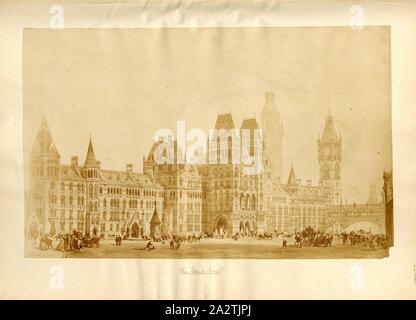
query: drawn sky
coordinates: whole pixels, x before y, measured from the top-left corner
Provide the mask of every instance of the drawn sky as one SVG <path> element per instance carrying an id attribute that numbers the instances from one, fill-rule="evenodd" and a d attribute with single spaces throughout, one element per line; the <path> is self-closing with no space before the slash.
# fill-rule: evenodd
<path id="1" fill-rule="evenodd" d="M 96 155 L 103 168 L 125 170 L 126 163 L 133 163 L 135 171 L 141 171 L 142 157 L 150 150 L 155 130 L 168 127 L 175 132 L 176 120 L 185 120 L 188 128 L 213 129 L 217 114 L 231 112 L 236 126 L 240 126 L 243 118 L 259 117 L 263 106 L 265 92 L 274 91 L 284 126 L 283 181 L 287 180 L 292 158 L 297 178 L 310 179 L 316 184 L 319 178 L 319 169 L 317 159 L 317 136 L 322 130 L 330 107 L 337 131 L 341 132 L 343 141 L 342 180 L 345 200 L 349 203 L 367 201 L 369 183 L 377 184 L 381 193 L 383 169 L 391 170 L 390 57 L 390 30 L 386 27 L 367 27 L 363 29 L 314 27 L 310 28 L 278 28 L 174 29 L 28 29 L 24 31 L 23 52 L 23 77 L 24 147 L 26 156 L 32 145 L 42 117 L 46 118 L 63 163 L 70 163 L 71 156 L 78 155 L 80 164 L 84 161 L 91 132 Z"/>

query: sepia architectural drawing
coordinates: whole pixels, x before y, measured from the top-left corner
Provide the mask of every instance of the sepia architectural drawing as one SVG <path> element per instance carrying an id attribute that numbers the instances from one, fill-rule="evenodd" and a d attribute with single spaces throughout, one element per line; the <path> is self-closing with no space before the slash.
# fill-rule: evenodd
<path id="1" fill-rule="evenodd" d="M 343 233 L 351 225 L 358 222 L 371 222 L 378 226 L 380 232 L 384 229 L 387 218 L 385 205 L 390 206 L 391 191 L 386 185 L 384 193 L 389 196 L 382 202 L 377 202 L 376 187 L 370 185 L 368 202 L 363 204 L 343 204 L 341 171 L 342 165 L 342 144 L 341 133 L 337 133 L 333 117 L 328 113 L 322 132 L 316 143 L 320 179 L 315 185 L 308 179 L 304 184 L 297 176 L 292 162 L 287 181 L 282 181 L 281 173 L 282 143 L 282 120 L 277 109 L 273 93 L 269 92 L 265 96 L 265 101 L 260 126 L 255 118 L 242 120 L 241 129 L 255 130 L 261 127 L 264 139 L 262 146 L 264 171 L 256 175 L 244 175 L 241 164 L 233 164 L 229 157 L 229 163 L 197 165 L 185 164 L 159 164 L 154 161 L 154 152 L 161 141 L 154 142 L 147 156 L 143 158 L 143 173 L 133 172 L 133 164 L 127 164 L 125 171 L 103 169 L 95 154 L 92 139 L 90 138 L 84 163 L 79 165 L 78 156 L 72 156 L 70 165 L 61 164 L 59 154 L 46 120 L 42 120 L 30 156 L 30 182 L 26 195 L 26 231 L 28 235 L 42 232 L 52 236 L 75 231 L 94 237 L 113 237 L 119 233 L 126 238 L 146 238 L 156 233 L 167 238 L 207 234 L 219 234 L 249 236 L 261 234 L 296 234 L 308 227 L 323 233 Z M 217 115 L 215 129 L 236 129 L 231 114 Z M 385 172 L 384 177 L 388 185 L 390 175 Z"/>
<path id="2" fill-rule="evenodd" d="M 31 125 L 25 128 L 25 253 L 27 257 L 44 256 L 44 251 L 53 248 L 72 257 L 82 257 L 193 258 L 283 258 L 291 255 L 286 250 L 299 249 L 292 257 L 379 258 L 386 256 L 393 243 L 392 183 L 391 166 L 389 112 L 360 120 L 356 114 L 365 115 L 368 108 L 389 108 L 388 69 L 385 61 L 360 62 L 362 70 L 344 68 L 336 59 L 358 59 L 357 53 L 333 35 L 346 39 L 357 37 L 378 42 L 365 50 L 376 53 L 388 46 L 388 32 L 383 28 L 353 34 L 347 29 L 294 29 L 289 32 L 276 28 L 263 35 L 269 44 L 260 50 L 242 40 L 258 35 L 252 29 L 220 30 L 230 39 L 229 43 L 213 44 L 210 37 L 218 35 L 212 30 L 198 31 L 202 40 L 189 30 L 168 30 L 166 34 L 184 45 L 185 51 L 174 45 L 171 57 L 154 57 L 141 47 L 152 43 L 152 31 L 138 30 L 106 31 L 113 43 L 119 43 L 121 33 L 147 40 L 138 44 L 129 42 L 122 53 L 109 46 L 99 50 L 88 40 L 102 37 L 97 31 L 65 30 L 62 35 L 66 41 L 49 31 L 28 31 L 25 48 L 49 48 L 49 41 L 59 41 L 67 48 L 49 54 L 66 72 L 43 76 L 44 59 L 36 50 L 26 51 L 24 67 L 26 81 L 24 102 Z M 192 79 L 208 75 L 191 53 L 195 40 L 210 46 L 225 55 L 214 66 L 216 72 L 207 88 Z M 367 74 L 380 73 L 367 98 L 361 86 L 355 85 L 356 77 L 364 69 Z M 88 139 L 77 135 L 77 129 L 66 126 L 65 133 L 59 128 L 65 116 L 74 126 L 94 128 Z M 88 69 L 77 81 L 62 81 L 73 71 L 66 66 L 79 63 L 79 70 Z M 73 39 L 81 40 L 90 57 L 71 51 Z M 285 70 L 285 64 L 270 57 L 269 50 L 289 58 L 291 69 Z M 326 57 L 320 54 L 322 49 L 312 40 L 323 37 L 331 53 Z M 124 169 L 111 165 L 122 152 L 121 158 L 138 159 L 126 164 Z M 254 59 L 258 69 L 241 69 L 256 51 L 261 58 Z M 181 117 L 186 117 L 195 128 L 187 132 Z M 290 72 L 276 72 L 263 65 L 263 59 L 276 69 Z M 249 79 L 242 89 L 230 89 L 245 81 L 244 74 Z M 167 128 L 173 124 L 172 119 L 177 122 L 176 135 Z M 233 49 L 235 45 L 249 47 L 237 54 Z M 54 102 L 62 106 L 62 117 L 54 109 Z M 252 82 L 267 90 L 250 89 Z M 194 48 L 201 55 L 205 55 L 204 46 Z M 154 253 L 149 255 L 137 250 L 137 246 Z M 66 95 L 69 102 L 60 99 L 54 93 Z M 287 47 L 280 47 L 278 39 L 285 39 Z M 78 150 L 82 139 L 89 143 Z M 40 124 L 31 120 L 30 116 L 41 119 Z M 311 52 L 297 49 L 303 46 L 309 47 Z M 128 52 L 144 56 L 138 60 Z M 221 86 L 230 86 L 228 91 L 221 92 Z M 309 55 L 318 62 L 309 64 Z M 115 145 L 121 142 L 125 143 L 126 149 Z M 304 41 L 292 42 L 292 36 Z M 238 109 L 241 103 L 248 105 L 243 109 Z M 379 137 L 373 133 L 384 129 Z M 227 106 L 215 109 L 210 105 Z M 185 63 L 183 57 L 192 59 Z"/>

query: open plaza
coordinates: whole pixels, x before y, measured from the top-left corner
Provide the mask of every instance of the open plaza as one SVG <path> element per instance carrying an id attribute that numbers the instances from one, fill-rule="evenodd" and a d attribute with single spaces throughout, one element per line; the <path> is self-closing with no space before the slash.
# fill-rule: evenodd
<path id="1" fill-rule="evenodd" d="M 54 249 L 40 250 L 35 240 L 27 240 L 25 251 L 25 257 L 66 258 L 74 259 L 79 258 L 107 258 L 170 259 L 174 258 L 185 259 L 289 259 L 297 258 L 314 259 L 338 259 L 380 258 L 388 256 L 388 250 L 376 247 L 372 250 L 365 246 L 360 246 L 342 245 L 342 239 L 335 239 L 331 247 L 306 247 L 296 248 L 293 238 L 287 238 L 287 248 L 282 248 L 282 239 L 276 238 L 269 240 L 261 240 L 250 238 L 242 238 L 238 240 L 228 239 L 217 239 L 209 238 L 198 241 L 181 243 L 180 249 L 171 251 L 169 241 L 161 242 L 153 242 L 155 249 L 149 251 L 142 249 L 147 245 L 147 240 L 124 240 L 121 245 L 116 245 L 115 240 L 110 239 L 102 240 L 97 247 L 90 248 L 86 246 L 79 251 L 62 251 Z"/>

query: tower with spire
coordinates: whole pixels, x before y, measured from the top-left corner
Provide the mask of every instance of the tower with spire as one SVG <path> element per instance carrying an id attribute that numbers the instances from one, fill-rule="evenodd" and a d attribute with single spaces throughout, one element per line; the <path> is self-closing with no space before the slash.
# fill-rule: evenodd
<path id="1" fill-rule="evenodd" d="M 320 170 L 320 182 L 328 192 L 331 204 L 341 204 L 341 172 L 342 150 L 342 143 L 341 134 L 338 135 L 335 129 L 333 119 L 331 113 L 329 111 L 323 132 L 321 137 L 318 137 L 318 159 Z"/>
<path id="2" fill-rule="evenodd" d="M 91 136 L 90 138 L 85 161 L 81 171 L 82 176 L 86 179 L 86 204 L 85 233 L 88 235 L 97 236 L 100 229 L 100 217 L 98 208 L 99 206 L 99 193 L 100 183 L 101 177 L 100 162 L 96 160 L 93 146 Z"/>
<path id="3" fill-rule="evenodd" d="M 83 168 L 82 169 L 82 175 L 87 179 L 99 179 L 100 177 L 100 162 L 96 160 L 96 159 L 93 146 L 91 136 L 89 142 L 86 157 Z"/>
<path id="4" fill-rule="evenodd" d="M 53 215 L 55 208 L 49 208 L 49 202 L 48 193 L 50 185 L 56 183 L 59 178 L 60 155 L 57 150 L 45 118 L 43 118 L 31 151 L 29 161 L 29 166 L 30 178 L 28 188 L 29 191 L 27 196 L 28 208 L 26 212 L 28 224 L 32 226 L 39 225 L 44 227 L 38 231 L 47 233 L 54 232 L 55 227 L 53 219 L 50 219 L 50 215 Z"/>
<path id="5" fill-rule="evenodd" d="M 263 144 L 263 158 L 265 170 L 270 170 L 271 176 L 280 178 L 282 173 L 283 133 L 283 127 L 280 114 L 276 105 L 274 93 L 268 91 L 265 95 L 265 103 L 261 115 L 261 121 Z"/>

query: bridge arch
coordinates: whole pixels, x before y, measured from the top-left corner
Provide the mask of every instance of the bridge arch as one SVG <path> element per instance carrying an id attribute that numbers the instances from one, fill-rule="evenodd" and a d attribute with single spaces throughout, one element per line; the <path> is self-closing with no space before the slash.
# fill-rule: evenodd
<path id="1" fill-rule="evenodd" d="M 348 232 L 354 231 L 355 232 L 359 231 L 370 232 L 374 234 L 383 233 L 383 231 L 380 224 L 377 223 L 372 221 L 360 221 L 358 222 L 354 222 L 345 227 L 345 231 Z"/>

